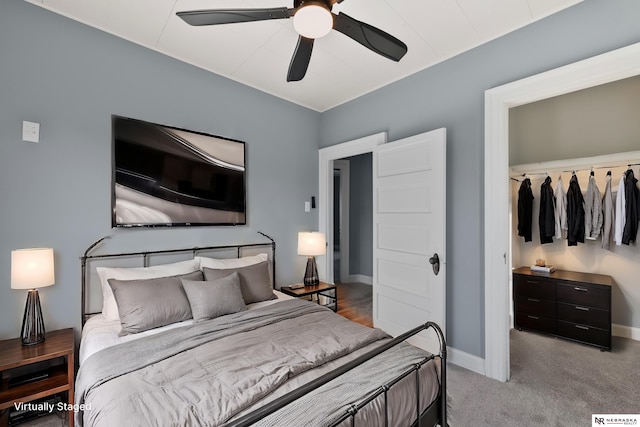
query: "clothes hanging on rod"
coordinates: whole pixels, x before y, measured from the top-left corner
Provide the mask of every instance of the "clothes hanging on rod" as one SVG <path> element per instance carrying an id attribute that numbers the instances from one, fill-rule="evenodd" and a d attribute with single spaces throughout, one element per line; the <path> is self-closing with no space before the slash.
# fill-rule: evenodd
<path id="1" fill-rule="evenodd" d="M 603 219 L 602 228 L 602 238 L 601 247 L 608 250 L 610 249 L 612 240 L 614 235 L 614 216 L 615 214 L 614 205 L 611 188 L 611 171 L 607 171 L 606 179 L 602 202 Z"/>
<path id="2" fill-rule="evenodd" d="M 584 199 L 575 173 L 571 178 L 568 191 L 567 192 L 567 218 L 568 234 L 567 238 L 568 242 L 568 246 L 577 246 L 577 243 L 584 243 L 585 231 L 585 220 Z"/>
<path id="3" fill-rule="evenodd" d="M 638 230 L 638 215 L 640 199 L 639 191 L 637 184 L 638 180 L 635 178 L 633 170 L 629 169 L 625 174 L 625 200 L 626 204 L 625 209 L 625 224 L 622 239 L 622 244 L 627 245 L 632 242 L 635 242 Z"/>
<path id="4" fill-rule="evenodd" d="M 548 175 L 541 186 L 540 197 L 539 222 L 540 244 L 553 243 L 553 237 L 555 234 L 555 200 L 552 187 L 551 186 L 551 179 Z"/>
<path id="5" fill-rule="evenodd" d="M 528 242 L 532 240 L 532 227 L 533 205 L 534 197 L 531 188 L 531 182 L 529 178 L 525 178 L 521 183 L 518 193 L 518 235 L 524 237 L 525 242 Z"/>
<path id="6" fill-rule="evenodd" d="M 555 232 L 555 237 L 558 239 L 567 239 L 567 200 L 563 182 L 561 176 L 560 176 L 556 185 L 555 192 L 555 208 L 554 212 Z"/>
<path id="7" fill-rule="evenodd" d="M 590 176 L 586 192 L 584 197 L 585 223 L 585 238 L 591 240 L 597 239 L 600 235 L 603 219 L 601 194 L 597 186 L 593 170 L 592 169 Z"/>

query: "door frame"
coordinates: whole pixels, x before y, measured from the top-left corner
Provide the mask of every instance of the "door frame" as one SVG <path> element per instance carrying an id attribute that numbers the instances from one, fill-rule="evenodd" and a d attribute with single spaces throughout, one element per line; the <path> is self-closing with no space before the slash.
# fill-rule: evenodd
<path id="1" fill-rule="evenodd" d="M 485 146 L 484 173 L 485 205 L 484 209 L 485 329 L 485 376 L 502 381 L 507 381 L 510 375 L 509 340 L 510 321 L 509 278 L 512 263 L 510 247 L 511 224 L 509 220 L 510 199 L 509 184 L 509 109 L 517 106 L 600 85 L 640 74 L 640 42 L 619 49 L 485 91 Z"/>
<path id="2" fill-rule="evenodd" d="M 319 150 L 319 197 L 318 228 L 320 232 L 325 233 L 328 247 L 333 248 L 333 161 L 361 154 L 372 153 L 376 146 L 383 144 L 387 142 L 387 132 L 382 132 L 376 134 L 345 142 L 324 148 Z M 333 282 L 334 272 L 333 256 L 317 257 L 317 266 L 320 278 L 324 281 Z"/>
<path id="3" fill-rule="evenodd" d="M 350 268 L 349 258 L 350 238 L 349 228 L 350 224 L 349 214 L 350 210 L 350 163 L 348 160 L 338 159 L 333 161 L 333 169 L 340 171 L 340 231 L 340 270 L 339 275 L 341 283 L 346 283 L 350 282 L 349 274 Z M 335 226 L 333 223 L 332 231 Z M 334 205 L 332 211 L 336 208 Z"/>

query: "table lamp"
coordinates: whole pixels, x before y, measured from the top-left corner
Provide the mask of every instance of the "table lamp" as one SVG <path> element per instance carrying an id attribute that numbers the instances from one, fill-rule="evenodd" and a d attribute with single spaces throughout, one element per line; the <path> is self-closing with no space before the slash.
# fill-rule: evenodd
<path id="1" fill-rule="evenodd" d="M 304 279 L 305 286 L 317 286 L 319 283 L 319 279 L 315 260 L 315 256 L 324 255 L 326 252 L 326 241 L 324 233 L 316 232 L 298 232 L 298 254 L 308 257 Z"/>
<path id="2" fill-rule="evenodd" d="M 11 252 L 11 289 L 29 289 L 21 330 L 21 340 L 23 345 L 33 345 L 45 341 L 45 330 L 37 288 L 53 285 L 55 282 L 53 249 L 49 248 L 16 249 Z"/>

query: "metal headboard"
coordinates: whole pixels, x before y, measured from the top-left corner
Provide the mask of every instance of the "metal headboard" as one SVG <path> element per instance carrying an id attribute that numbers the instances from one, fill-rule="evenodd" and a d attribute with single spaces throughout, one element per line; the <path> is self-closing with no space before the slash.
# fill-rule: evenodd
<path id="1" fill-rule="evenodd" d="M 236 257 L 241 258 L 242 250 L 247 248 L 270 247 L 272 252 L 272 285 L 275 289 L 276 283 L 276 262 L 275 257 L 276 243 L 271 237 L 259 231 L 257 232 L 271 241 L 269 242 L 219 245 L 202 247 L 179 248 L 158 250 L 90 255 L 91 251 L 104 240 L 110 238 L 110 236 L 106 236 L 96 241 L 88 247 L 80 258 L 81 264 L 81 284 L 82 288 L 81 303 L 81 313 L 83 326 L 88 318 L 93 315 L 98 314 L 98 312 L 91 312 L 87 313 L 88 298 L 87 285 L 88 287 L 87 272 L 87 262 L 91 260 L 100 259 L 113 259 L 129 257 L 142 257 L 144 267 L 148 267 L 149 256 L 153 255 L 174 254 L 187 253 L 191 252 L 194 258 L 199 252 L 212 251 L 216 251 L 228 249 L 236 249 Z"/>

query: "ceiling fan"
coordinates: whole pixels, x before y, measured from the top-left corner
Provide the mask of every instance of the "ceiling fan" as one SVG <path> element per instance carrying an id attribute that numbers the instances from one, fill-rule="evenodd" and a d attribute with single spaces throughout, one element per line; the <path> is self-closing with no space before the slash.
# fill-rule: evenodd
<path id="1" fill-rule="evenodd" d="M 407 53 L 407 46 L 403 42 L 389 34 L 377 28 L 353 18 L 341 12 L 335 14 L 331 11 L 333 6 L 344 0 L 294 0 L 294 7 L 243 9 L 226 9 L 202 10 L 178 12 L 177 15 L 187 23 L 194 26 L 203 26 L 280 19 L 293 18 L 295 28 L 299 35 L 299 39 L 293 56 L 289 66 L 287 77 L 288 82 L 302 80 L 306 73 L 313 49 L 314 40 L 328 34 L 333 29 L 347 36 L 376 53 L 397 62 Z"/>

